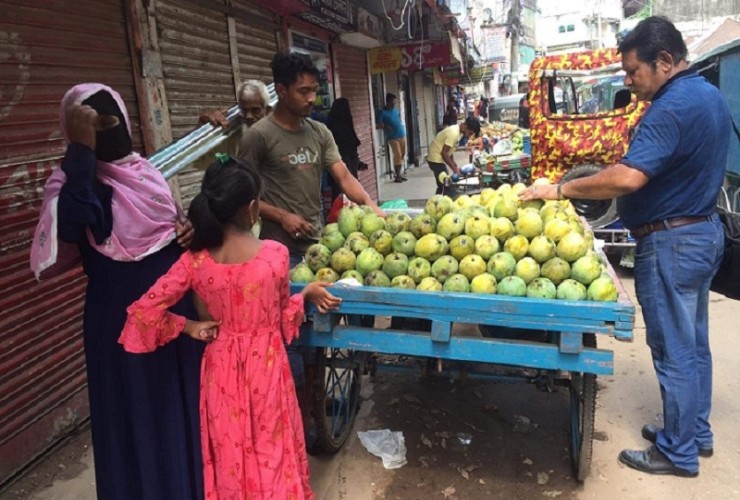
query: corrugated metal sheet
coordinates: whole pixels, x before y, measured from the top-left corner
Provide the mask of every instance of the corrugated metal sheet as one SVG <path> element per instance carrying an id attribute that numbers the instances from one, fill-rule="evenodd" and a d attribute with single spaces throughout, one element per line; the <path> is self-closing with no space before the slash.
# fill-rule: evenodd
<path id="1" fill-rule="evenodd" d="M 0 483 L 6 479 L 50 446 L 88 415 L 81 324 L 85 280 L 80 268 L 55 279 L 37 284 L 29 269 L 28 254 L 46 179 L 63 155 L 65 149 L 59 128 L 58 108 L 61 97 L 68 88 L 78 83 L 96 81 L 110 85 L 123 95 L 132 119 L 134 145 L 137 150 L 142 144 L 123 6 L 120 0 L 4 0 L 0 5 L 0 269 L 0 309 L 3 313 L 0 323 L 0 410 Z"/>
<path id="2" fill-rule="evenodd" d="M 218 10 L 176 0 L 158 0 L 155 5 L 155 13 L 165 86 L 169 108 L 173 139 L 178 139 L 196 127 L 200 113 L 207 110 L 222 109 L 232 106 L 234 102 L 234 91 L 226 15 Z M 191 200 L 199 190 L 203 172 L 195 170 L 186 170 L 178 176 L 183 205 L 187 209 Z"/>
<path id="3" fill-rule="evenodd" d="M 342 45 L 336 45 L 336 51 L 335 71 L 339 81 L 340 97 L 344 97 L 349 100 L 356 132 L 361 142 L 359 153 L 360 159 L 369 165 L 369 169 L 359 172 L 359 180 L 372 199 L 378 199 L 373 139 L 373 132 L 371 115 L 372 111 L 366 60 L 366 51 Z"/>

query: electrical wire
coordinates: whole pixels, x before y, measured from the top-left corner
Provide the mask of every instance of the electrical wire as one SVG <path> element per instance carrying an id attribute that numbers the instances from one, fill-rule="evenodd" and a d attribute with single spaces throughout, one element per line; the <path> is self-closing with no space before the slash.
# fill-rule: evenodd
<path id="1" fill-rule="evenodd" d="M 404 27 L 405 23 L 404 19 L 407 7 L 412 3 L 412 0 L 406 0 L 400 14 L 401 24 L 397 27 L 394 25 L 393 20 L 388 13 L 384 0 L 380 0 L 383 8 L 384 14 L 388 20 L 391 26 L 394 31 L 399 31 Z"/>

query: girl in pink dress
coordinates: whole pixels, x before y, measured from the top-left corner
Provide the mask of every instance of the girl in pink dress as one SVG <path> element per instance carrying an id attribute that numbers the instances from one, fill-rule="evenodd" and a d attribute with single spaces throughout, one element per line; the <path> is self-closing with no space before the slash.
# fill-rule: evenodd
<path id="1" fill-rule="evenodd" d="M 284 345 L 297 337 L 304 312 L 304 299 L 312 302 L 323 312 L 337 308 L 341 301 L 326 290 L 327 283 L 311 283 L 299 294 L 289 295 L 289 258 L 287 248 L 275 241 L 259 241 L 250 231 L 258 217 L 260 183 L 258 175 L 244 164 L 227 157 L 221 158 L 206 171 L 200 193 L 193 201 L 188 214 L 195 230 L 191 247 L 142 297 L 127 309 L 128 317 L 119 341 L 128 352 L 150 352 L 183 333 L 208 342 L 201 367 L 201 430 L 206 499 L 312 499 L 314 495 L 309 484 L 309 472 L 300 412 Z M 213 321 L 190 321 L 167 310 L 192 288 L 203 300 Z"/>

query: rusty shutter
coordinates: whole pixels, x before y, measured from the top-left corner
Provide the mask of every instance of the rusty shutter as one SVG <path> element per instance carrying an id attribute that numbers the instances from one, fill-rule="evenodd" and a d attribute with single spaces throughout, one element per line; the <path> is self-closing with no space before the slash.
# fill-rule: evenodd
<path id="1" fill-rule="evenodd" d="M 172 130 L 173 141 L 185 135 L 196 127 L 200 113 L 204 111 L 227 108 L 235 103 L 234 85 L 229 45 L 227 17 L 216 6 L 212 9 L 179 0 L 156 0 L 155 13 L 158 40 L 162 59 L 162 67 Z M 177 176 L 183 205 L 186 210 L 192 199 L 199 190 L 203 172 L 195 169 L 187 169 Z"/>
<path id="2" fill-rule="evenodd" d="M 339 44 L 335 48 L 336 61 L 334 70 L 339 84 L 339 97 L 346 97 L 349 101 L 356 132 L 361 143 L 358 153 L 361 161 L 368 163 L 368 169 L 359 172 L 359 180 L 372 199 L 377 200 L 378 196 L 373 139 L 373 132 L 371 115 L 372 111 L 366 57 L 366 51 Z"/>
<path id="3" fill-rule="evenodd" d="M 420 156 L 418 160 L 417 165 L 424 160 L 428 152 L 429 145 L 436 135 L 435 101 L 433 81 L 431 76 L 428 72 L 419 71 L 414 74 L 415 94 L 417 102 L 416 106 L 420 140 Z"/>
<path id="4" fill-rule="evenodd" d="M 238 58 L 239 76 L 240 80 L 256 79 L 266 84 L 272 82 L 272 74 L 270 66 L 271 61 L 278 48 L 278 41 L 279 23 L 274 15 L 248 4 L 234 5 L 234 11 Z"/>
<path id="5" fill-rule="evenodd" d="M 0 484 L 55 443 L 89 415 L 81 324 L 85 279 L 80 268 L 57 278 L 37 283 L 29 268 L 29 249 L 43 195 L 43 186 L 52 169 L 57 166 L 65 150 L 58 119 L 59 102 L 65 91 L 74 84 L 95 81 L 110 85 L 123 95 L 131 117 L 135 150 L 142 145 L 134 82 L 123 7 L 121 0 L 81 0 L 75 3 L 38 0 L 4 0 L 0 5 L 0 269 L 0 310 L 3 314 L 0 322 L 0 419 Z"/>

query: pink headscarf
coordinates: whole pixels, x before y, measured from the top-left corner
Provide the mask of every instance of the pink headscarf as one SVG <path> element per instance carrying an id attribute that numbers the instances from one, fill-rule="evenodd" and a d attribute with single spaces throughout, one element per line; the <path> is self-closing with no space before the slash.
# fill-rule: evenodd
<path id="1" fill-rule="evenodd" d="M 88 242 L 100 253 L 116 261 L 138 261 L 168 245 L 175 237 L 175 222 L 183 215 L 180 207 L 175 203 L 168 185 L 159 171 L 150 163 L 135 152 L 112 163 L 97 161 L 97 179 L 112 188 L 112 205 L 113 223 L 111 235 L 100 245 L 96 244 L 91 231 L 87 229 Z M 57 205 L 60 192 L 66 180 L 66 174 L 58 167 L 50 176 L 44 188 L 44 198 L 30 253 L 31 267 L 37 278 L 55 276 L 70 269 L 80 262 L 78 246 L 60 241 L 57 236 Z M 116 101 L 124 117 L 130 134 L 131 127 L 125 105 L 120 95 L 109 87 L 95 82 L 75 86 L 66 93 L 61 102 L 60 113 L 61 127 L 65 140 L 69 143 L 66 127 L 66 111 L 72 104 L 80 104 L 89 97 L 102 90 L 107 91 Z"/>

